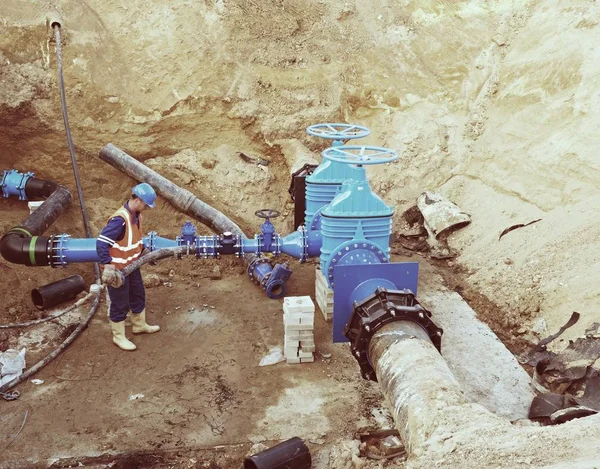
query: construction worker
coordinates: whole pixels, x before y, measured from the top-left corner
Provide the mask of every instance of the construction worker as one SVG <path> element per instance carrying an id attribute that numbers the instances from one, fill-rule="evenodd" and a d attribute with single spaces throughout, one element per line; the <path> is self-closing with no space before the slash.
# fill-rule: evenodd
<path id="1" fill-rule="evenodd" d="M 145 301 L 145 291 L 140 270 L 138 268 L 125 278 L 121 271 L 139 257 L 144 249 L 142 234 L 142 211 L 155 206 L 156 194 L 153 188 L 147 183 L 142 183 L 133 187 L 131 196 L 125 204 L 113 214 L 106 225 L 102 230 L 96 241 L 96 250 L 103 268 L 102 281 L 107 287 L 110 300 L 109 316 L 113 339 L 113 343 L 124 350 L 131 351 L 136 349 L 136 345 L 126 338 L 125 331 L 125 321 L 128 311 L 132 311 L 131 320 L 133 334 L 158 332 L 161 328 L 157 325 L 150 325 L 146 324 Z"/>

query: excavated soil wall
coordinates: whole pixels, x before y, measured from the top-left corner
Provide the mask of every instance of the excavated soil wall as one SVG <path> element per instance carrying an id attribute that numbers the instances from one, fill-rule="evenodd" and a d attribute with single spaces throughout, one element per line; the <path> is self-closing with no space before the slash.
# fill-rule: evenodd
<path id="1" fill-rule="evenodd" d="M 126 198 L 133 181 L 99 160 L 96 154 L 109 141 L 231 216 L 249 235 L 259 229 L 254 210 L 267 207 L 282 210 L 281 231 L 290 230 L 294 213 L 287 194 L 290 170 L 295 161 L 290 148 L 301 144 L 316 153 L 327 144 L 305 134 L 305 128 L 313 123 L 342 121 L 368 126 L 373 133 L 361 142 L 399 150 L 399 161 L 369 169 L 370 185 L 399 213 L 412 206 L 423 190 L 439 190 L 472 216 L 472 224 L 450 236 L 450 246 L 460 254 L 449 263 L 463 287 L 477 292 L 497 308 L 493 322 L 506 331 L 532 339 L 555 332 L 576 309 L 583 315 L 579 323 L 564 334 L 565 339 L 576 337 L 594 322 L 600 322 L 596 281 L 600 266 L 598 212 L 600 208 L 600 166 L 594 147 L 600 112 L 600 94 L 596 87 L 600 73 L 600 5 L 586 0 L 503 1 L 385 0 L 357 2 L 225 0 L 169 1 L 64 0 L 59 2 L 2 0 L 0 16 L 0 168 L 35 172 L 38 177 L 64 183 L 75 192 L 60 108 L 54 47 L 44 18 L 51 7 L 63 16 L 65 76 L 71 125 L 93 231 L 98 232 L 111 210 Z M 63 271 L 23 268 L 0 260 L 1 286 L 8 321 L 25 317 L 30 309 L 29 289 L 65 276 Z M 161 216 L 148 226 L 166 237 L 175 237 L 186 218 L 161 201 Z M 27 216 L 22 201 L 1 200 L 0 232 L 5 232 Z M 76 201 L 50 230 L 80 236 L 84 235 Z M 506 227 L 538 221 L 499 237 Z M 91 280 L 89 268 L 71 267 Z"/>

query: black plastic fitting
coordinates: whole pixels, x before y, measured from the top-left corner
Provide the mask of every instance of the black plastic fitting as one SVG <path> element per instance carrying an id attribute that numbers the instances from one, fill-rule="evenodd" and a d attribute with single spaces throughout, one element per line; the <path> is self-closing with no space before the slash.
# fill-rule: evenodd
<path id="1" fill-rule="evenodd" d="M 79 275 L 75 275 L 58 281 L 50 283 L 32 290 L 31 295 L 33 303 L 38 309 L 42 310 L 50 308 L 62 303 L 73 299 L 81 292 L 85 289 L 85 283 L 83 277 Z"/>
<path id="2" fill-rule="evenodd" d="M 50 241 L 49 237 L 36 236 L 32 237 L 27 234 L 26 230 L 22 227 L 15 227 L 0 239 L 0 253 L 4 259 L 10 262 L 30 266 L 46 266 L 50 264 L 49 249 Z"/>
<path id="3" fill-rule="evenodd" d="M 71 201 L 71 195 L 67 188 L 58 184 L 38 179 L 36 183 L 32 186 L 32 190 L 38 191 L 42 194 L 54 187 L 52 192 L 44 203 L 24 220 L 21 225 L 13 228 L 0 239 L 0 253 L 4 259 L 10 262 L 30 266 L 46 266 L 51 264 L 51 253 L 50 238 L 41 236 L 47 229 L 61 214 Z M 30 179 L 26 186 L 26 193 L 28 197 L 32 195 L 28 191 Z"/>
<path id="4" fill-rule="evenodd" d="M 353 356 L 359 364 L 363 378 L 368 380 L 377 381 L 376 374 L 368 357 L 369 343 L 374 334 L 385 325 L 397 321 L 408 321 L 418 325 L 426 332 L 436 349 L 441 352 L 441 338 L 443 334 L 443 330 L 435 325 L 431 318 L 431 313 L 422 307 L 410 290 L 390 290 L 378 287 L 374 293 L 359 303 L 355 302 L 350 320 L 344 329 L 344 335 L 349 339 Z"/>
<path id="5" fill-rule="evenodd" d="M 234 235 L 233 233 L 229 232 L 225 232 L 220 238 L 220 246 L 217 246 L 217 251 L 219 254 L 228 255 L 236 254 L 236 246 L 238 243 L 238 235 Z"/>
<path id="6" fill-rule="evenodd" d="M 309 450 L 301 438 L 296 437 L 292 438 L 264 451 L 252 456 L 248 457 L 244 460 L 244 469 L 310 469 L 312 462 Z"/>
<path id="7" fill-rule="evenodd" d="M 34 178 L 30 178 L 27 182 L 25 186 L 25 192 L 28 199 L 37 198 L 47 198 L 60 186 L 57 183 L 40 179 Z"/>

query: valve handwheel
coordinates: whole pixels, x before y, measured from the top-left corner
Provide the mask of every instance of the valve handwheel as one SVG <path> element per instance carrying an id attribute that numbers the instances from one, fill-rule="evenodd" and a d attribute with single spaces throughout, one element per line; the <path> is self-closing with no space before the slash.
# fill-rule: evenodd
<path id="1" fill-rule="evenodd" d="M 381 147 L 352 145 L 333 147 L 327 149 L 322 152 L 323 157 L 332 161 L 343 163 L 361 165 L 370 165 L 387 163 L 398 160 L 398 153 L 394 150 Z"/>
<path id="2" fill-rule="evenodd" d="M 368 136 L 371 131 L 367 128 L 362 126 L 342 123 L 323 123 L 309 126 L 306 130 L 309 135 L 330 139 L 339 140 L 344 140 L 362 138 Z"/>
<path id="3" fill-rule="evenodd" d="M 255 214 L 257 217 L 265 219 L 276 218 L 280 216 L 280 212 L 276 210 L 272 209 L 262 209 L 256 211 Z"/>

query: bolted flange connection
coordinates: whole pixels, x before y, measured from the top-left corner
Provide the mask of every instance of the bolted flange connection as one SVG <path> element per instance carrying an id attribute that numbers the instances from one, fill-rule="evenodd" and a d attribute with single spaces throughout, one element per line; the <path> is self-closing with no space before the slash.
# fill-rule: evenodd
<path id="1" fill-rule="evenodd" d="M 431 318 L 431 313 L 422 307 L 410 290 L 390 290 L 378 287 L 375 293 L 360 302 L 355 302 L 350 320 L 344 329 L 344 335 L 349 339 L 352 353 L 361 368 L 362 377 L 367 380 L 378 381 L 368 355 L 369 343 L 374 334 L 385 325 L 398 321 L 408 321 L 419 326 L 426 332 L 436 349 L 441 352 L 441 338 L 443 334 L 443 330 L 435 325 Z"/>

